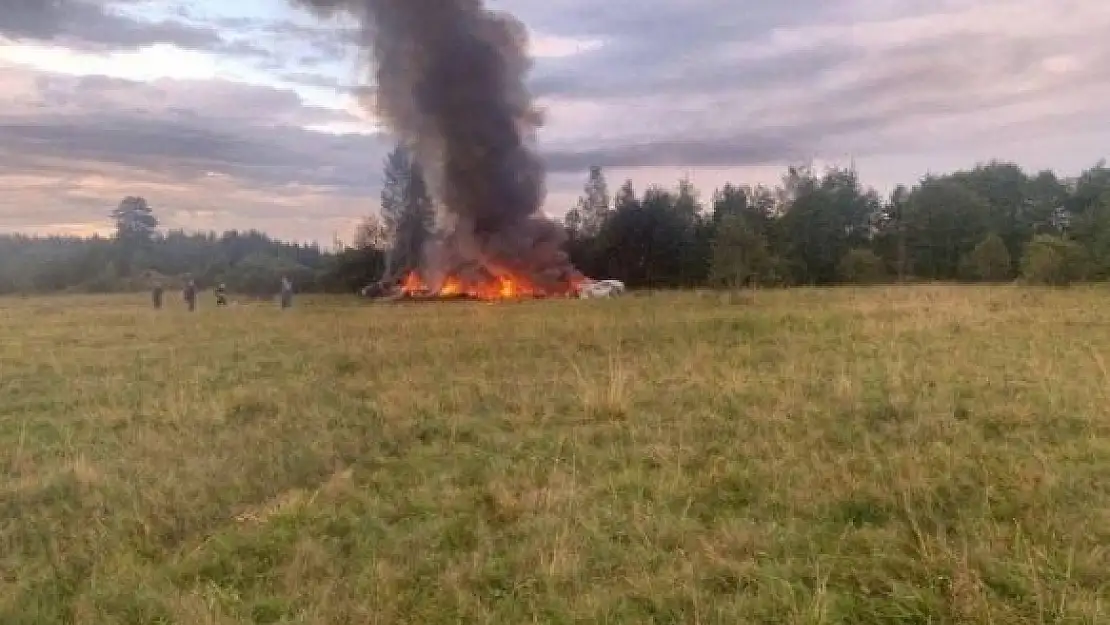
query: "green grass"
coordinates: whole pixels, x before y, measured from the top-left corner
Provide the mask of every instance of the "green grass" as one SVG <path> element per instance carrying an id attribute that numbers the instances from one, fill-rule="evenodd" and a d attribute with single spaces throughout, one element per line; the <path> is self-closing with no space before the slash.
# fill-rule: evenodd
<path id="1" fill-rule="evenodd" d="M 249 623 L 1000 623 L 1107 623 L 1110 610 L 1110 292 L 1100 287 L 1056 291 L 1015 288 L 908 287 L 770 292 L 734 296 L 665 294 L 616 300 L 477 304 L 370 305 L 346 299 L 303 299 L 284 314 L 271 303 L 185 313 L 175 299 L 156 313 L 144 297 L 0 299 L 0 622 L 5 625 L 178 623 L 191 625 Z"/>

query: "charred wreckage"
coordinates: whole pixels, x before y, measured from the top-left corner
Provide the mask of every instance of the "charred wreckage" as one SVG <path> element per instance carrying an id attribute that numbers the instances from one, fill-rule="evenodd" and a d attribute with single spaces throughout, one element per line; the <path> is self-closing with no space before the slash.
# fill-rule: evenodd
<path id="1" fill-rule="evenodd" d="M 396 279 L 379 281 L 366 286 L 360 292 L 361 296 L 384 301 L 413 301 L 470 300 L 487 301 L 562 298 L 594 299 L 615 297 L 625 293 L 626 288 L 623 282 L 614 279 L 598 280 L 581 277 L 564 289 L 550 290 L 541 289 L 520 280 L 504 276 L 476 282 L 470 282 L 454 277 L 447 278 L 438 288 L 431 287 L 420 276 L 419 272 L 411 271 Z"/>

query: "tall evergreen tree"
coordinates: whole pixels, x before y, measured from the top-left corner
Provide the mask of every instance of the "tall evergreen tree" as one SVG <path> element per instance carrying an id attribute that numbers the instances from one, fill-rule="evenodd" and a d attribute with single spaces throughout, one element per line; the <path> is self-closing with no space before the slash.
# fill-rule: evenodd
<path id="1" fill-rule="evenodd" d="M 159 222 L 145 198 L 138 196 L 128 196 L 123 198 L 110 215 L 115 220 L 117 240 L 122 244 L 143 243 L 152 240 Z"/>
<path id="2" fill-rule="evenodd" d="M 126 196 L 111 213 L 116 225 L 117 258 L 103 275 L 109 281 L 115 278 L 115 274 L 130 276 L 133 268 L 153 239 L 156 232 L 158 221 L 145 198 L 138 196 Z"/>
<path id="3" fill-rule="evenodd" d="M 386 158 L 383 176 L 384 181 L 381 196 L 382 221 L 389 242 L 385 274 L 391 277 L 419 267 L 423 258 L 424 247 L 430 238 L 434 222 L 434 210 L 428 187 L 421 167 L 404 145 L 398 145 Z"/>
<path id="4" fill-rule="evenodd" d="M 596 236 L 611 213 L 612 207 L 611 200 L 606 179 L 600 166 L 591 166 L 588 177 L 583 189 L 583 193 L 572 212 L 570 222 L 578 236 L 591 237 Z"/>
<path id="5" fill-rule="evenodd" d="M 614 198 L 613 205 L 615 211 L 626 210 L 631 210 L 639 208 L 640 204 L 639 200 L 632 181 L 630 179 L 625 181 L 619 189 Z"/>

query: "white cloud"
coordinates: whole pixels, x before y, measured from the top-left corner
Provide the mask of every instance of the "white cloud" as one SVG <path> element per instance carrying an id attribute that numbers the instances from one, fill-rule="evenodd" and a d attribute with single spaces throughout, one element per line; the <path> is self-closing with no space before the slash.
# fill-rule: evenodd
<path id="1" fill-rule="evenodd" d="M 543 58 L 563 58 L 573 56 L 601 48 L 605 43 L 599 39 L 579 39 L 539 34 L 533 36 L 530 40 L 530 52 L 534 57 Z"/>

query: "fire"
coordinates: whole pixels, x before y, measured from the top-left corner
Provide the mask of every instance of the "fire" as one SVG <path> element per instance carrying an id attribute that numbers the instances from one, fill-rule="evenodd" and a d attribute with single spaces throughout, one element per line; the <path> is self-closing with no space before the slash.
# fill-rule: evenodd
<path id="1" fill-rule="evenodd" d="M 523 276 L 509 275 L 497 275 L 481 281 L 466 281 L 455 275 L 447 276 L 438 292 L 433 292 L 417 272 L 413 271 L 408 273 L 402 281 L 400 289 L 402 295 L 412 297 L 464 297 L 488 301 L 537 298 L 572 295 L 576 293 L 580 280 L 569 280 L 556 288 L 542 289 Z"/>
<path id="2" fill-rule="evenodd" d="M 410 272 L 405 277 L 401 286 L 402 292 L 409 294 L 426 289 L 422 281 L 416 272 Z"/>

